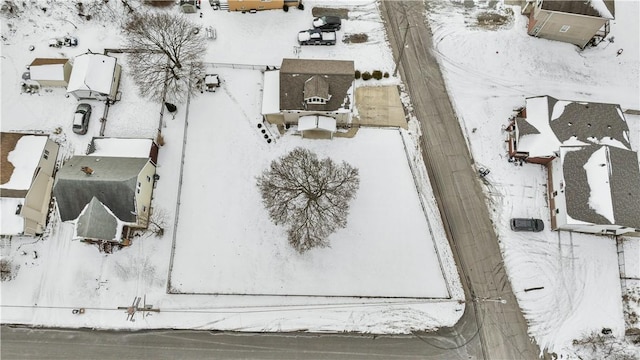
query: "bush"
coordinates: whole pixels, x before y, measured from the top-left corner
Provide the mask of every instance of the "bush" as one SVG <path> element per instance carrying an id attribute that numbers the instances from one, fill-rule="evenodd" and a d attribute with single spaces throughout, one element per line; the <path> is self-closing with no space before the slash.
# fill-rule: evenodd
<path id="1" fill-rule="evenodd" d="M 369 71 L 364 71 L 366 72 L 362 73 L 362 79 L 366 81 L 371 79 L 372 77 L 371 73 L 367 72 Z"/>
<path id="2" fill-rule="evenodd" d="M 360 79 L 361 77 L 361 72 L 358 70 L 356 70 L 355 73 L 355 79 Z"/>
<path id="3" fill-rule="evenodd" d="M 384 78 L 389 78 L 389 76 L 390 76 L 388 72 L 385 72 L 383 75 Z"/>
<path id="4" fill-rule="evenodd" d="M 301 3 L 298 3 L 300 4 L 296 7 L 300 10 L 304 10 L 304 5 Z"/>
<path id="5" fill-rule="evenodd" d="M 382 72 L 379 70 L 374 70 L 372 74 L 372 77 L 376 79 L 377 80 L 381 80 L 382 78 Z"/>
<path id="6" fill-rule="evenodd" d="M 289 8 L 289 6 L 285 4 L 284 6 L 283 4 L 283 10 L 284 12 L 288 12 Z"/>
<path id="7" fill-rule="evenodd" d="M 162 146 L 166 143 L 165 142 L 163 135 L 160 133 L 159 133 L 156 138 L 156 141 L 157 145 L 161 147 Z"/>

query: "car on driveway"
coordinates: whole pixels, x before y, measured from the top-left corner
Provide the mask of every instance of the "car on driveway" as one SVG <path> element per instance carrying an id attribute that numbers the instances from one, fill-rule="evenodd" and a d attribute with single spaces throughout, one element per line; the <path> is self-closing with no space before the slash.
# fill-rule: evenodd
<path id="1" fill-rule="evenodd" d="M 92 110 L 92 105 L 84 103 L 80 103 L 77 107 L 75 113 L 74 112 L 73 124 L 72 128 L 74 133 L 82 135 L 86 134 L 88 130 L 88 125 Z"/>
<path id="2" fill-rule="evenodd" d="M 309 30 L 300 31 L 298 35 L 298 43 L 301 45 L 336 45 L 336 33 L 333 31 L 323 31 L 319 29 L 311 29 Z"/>
<path id="3" fill-rule="evenodd" d="M 339 31 L 341 27 L 341 19 L 336 16 L 321 16 L 314 18 L 312 23 L 314 28 L 319 29 L 323 31 Z"/>
<path id="4" fill-rule="evenodd" d="M 510 221 L 511 230 L 516 231 L 524 231 L 539 232 L 544 230 L 544 224 L 541 219 L 525 218 L 512 218 Z"/>

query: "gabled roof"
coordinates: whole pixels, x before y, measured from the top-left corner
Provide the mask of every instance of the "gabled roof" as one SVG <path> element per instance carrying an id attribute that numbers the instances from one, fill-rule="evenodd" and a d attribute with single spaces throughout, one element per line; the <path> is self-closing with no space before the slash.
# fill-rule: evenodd
<path id="1" fill-rule="evenodd" d="M 35 58 L 29 66 L 31 67 L 35 66 L 48 65 L 63 65 L 65 64 L 70 60 L 66 58 Z"/>
<path id="2" fill-rule="evenodd" d="M 543 0 L 542 5 L 542 9 L 546 10 L 590 16 L 612 19 L 614 18 L 615 10 L 614 0 Z"/>
<path id="3" fill-rule="evenodd" d="M 621 109 L 617 104 L 594 103 L 559 100 L 549 96 L 539 96 L 526 99 L 526 119 L 516 119 L 516 125 L 518 132 L 517 150 L 521 152 L 528 152 L 530 157 L 536 157 L 551 156 L 562 145 L 604 144 L 630 150 L 629 135 L 629 129 Z"/>
<path id="4" fill-rule="evenodd" d="M 592 145 L 580 147 L 561 147 L 561 153 L 567 208 L 567 214 L 574 220 L 595 224 L 613 224 L 633 228 L 640 228 L 640 207 L 638 203 L 640 196 L 640 172 L 638 162 L 638 156 L 636 152 L 609 146 L 596 146 Z"/>
<path id="5" fill-rule="evenodd" d="M 318 97 L 324 99 L 330 99 L 329 84 L 323 76 L 319 75 L 314 75 L 305 82 L 303 91 L 304 95 L 304 99 L 308 99 L 314 97 Z"/>
<path id="6" fill-rule="evenodd" d="M 94 197 L 107 207 L 122 222 L 132 223 L 136 221 L 135 208 L 135 200 L 137 181 L 137 176 L 150 159 L 146 158 L 127 158 L 83 156 L 74 156 L 66 162 L 62 168 L 57 173 L 53 191 L 58 207 L 62 221 L 76 220 L 85 207 Z M 82 171 L 82 167 L 88 167 L 94 171 L 89 175 Z"/>
<path id="7" fill-rule="evenodd" d="M 323 111 L 335 111 L 341 109 L 350 110 L 353 83 L 355 79 L 354 61 L 331 60 L 287 59 L 283 59 L 280 72 L 279 90 L 280 94 L 279 103 L 281 111 L 298 110 Z M 306 82 L 315 76 L 319 76 L 327 82 L 330 99 L 326 104 L 306 104 L 304 100 L 305 96 L 304 91 Z"/>
<path id="8" fill-rule="evenodd" d="M 122 225 L 112 212 L 94 196 L 83 210 L 77 221 L 76 228 L 76 237 L 90 239 L 113 240 L 119 240 L 122 228 Z"/>
<path id="9" fill-rule="evenodd" d="M 88 53 L 74 57 L 73 69 L 68 83 L 67 92 L 72 92 L 80 90 L 87 90 L 104 94 L 109 94 L 111 90 L 113 78 L 116 67 L 116 58 L 105 55 Z"/>

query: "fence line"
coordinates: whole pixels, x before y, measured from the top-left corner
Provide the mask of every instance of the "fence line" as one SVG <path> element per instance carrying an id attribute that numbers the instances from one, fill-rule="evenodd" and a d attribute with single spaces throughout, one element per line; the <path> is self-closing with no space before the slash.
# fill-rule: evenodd
<path id="1" fill-rule="evenodd" d="M 279 70 L 279 66 L 273 65 L 248 64 L 225 63 L 204 63 L 204 65 L 212 67 L 223 67 L 235 69 L 248 69 L 264 71 L 269 70 Z"/>

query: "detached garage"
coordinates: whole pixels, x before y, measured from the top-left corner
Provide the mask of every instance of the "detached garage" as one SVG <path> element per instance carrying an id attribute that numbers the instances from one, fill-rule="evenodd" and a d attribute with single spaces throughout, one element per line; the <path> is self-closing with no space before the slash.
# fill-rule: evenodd
<path id="1" fill-rule="evenodd" d="M 30 79 L 36 82 L 41 86 L 59 86 L 64 87 L 68 86 L 72 68 L 71 64 L 67 58 L 37 58 L 29 65 Z"/>

